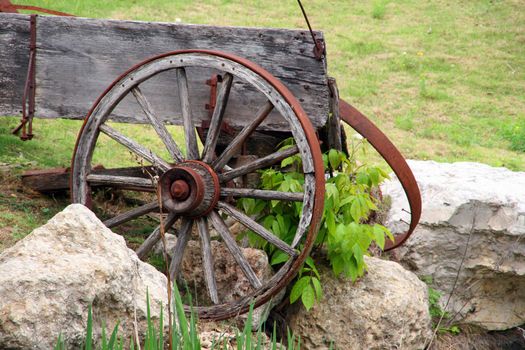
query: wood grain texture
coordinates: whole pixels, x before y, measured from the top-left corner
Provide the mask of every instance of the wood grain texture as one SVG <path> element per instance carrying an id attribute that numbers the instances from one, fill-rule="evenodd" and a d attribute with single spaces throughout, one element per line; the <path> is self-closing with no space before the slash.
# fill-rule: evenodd
<path id="1" fill-rule="evenodd" d="M 135 86 L 131 91 L 141 108 L 144 113 L 147 117 L 149 121 L 172 157 L 174 161 L 181 162 L 183 159 L 182 153 L 164 124 L 160 119 L 158 119 L 153 110 L 153 108 L 138 86 Z"/>
<path id="2" fill-rule="evenodd" d="M 228 102 L 233 81 L 233 77 L 231 74 L 227 73 L 220 84 L 216 99 L 217 103 L 214 109 L 210 122 L 210 124 L 202 155 L 202 161 L 203 161 L 209 164 L 215 155 L 215 150 L 221 127 L 224 115 Z"/>
<path id="3" fill-rule="evenodd" d="M 184 68 L 177 68 L 177 82 L 179 90 L 179 98 L 183 122 L 187 154 L 187 159 L 191 160 L 198 159 L 199 155 L 195 128 L 192 115 L 190 101 L 190 96 L 188 88 L 188 82 L 186 72 Z"/>
<path id="4" fill-rule="evenodd" d="M 222 187 L 220 191 L 221 197 L 228 197 L 230 196 L 238 198 L 253 198 L 267 200 L 273 200 L 296 201 L 303 201 L 305 195 L 301 192 L 285 192 L 270 190 L 261 190 L 250 188 L 236 188 Z"/>
<path id="5" fill-rule="evenodd" d="M 130 150 L 137 155 L 151 163 L 155 167 L 157 167 L 163 171 L 166 171 L 172 167 L 169 164 L 149 149 L 141 145 L 135 141 L 127 137 L 116 130 L 107 125 L 101 125 L 99 130 L 111 138 L 124 146 Z"/>
<path id="6" fill-rule="evenodd" d="M 205 276 L 205 280 L 210 298 L 214 304 L 218 304 L 219 300 L 215 276 L 214 273 L 214 261 L 211 248 L 210 236 L 208 226 L 208 222 L 206 217 L 197 219 L 197 223 L 200 239 L 200 243 L 202 252 L 203 260 L 203 268 Z"/>
<path id="7" fill-rule="evenodd" d="M 0 116 L 7 115 L 21 115 L 23 94 L 29 59 L 29 50 L 30 24 L 28 15 L 0 13 Z"/>
<path id="8" fill-rule="evenodd" d="M 84 117 L 92 104 L 111 82 L 128 68 L 149 57 L 169 51 L 185 49 L 213 49 L 235 54 L 255 62 L 281 80 L 299 100 L 316 127 L 324 126 L 328 113 L 328 100 L 329 96 L 325 61 L 317 61 L 312 54 L 313 46 L 308 32 L 299 30 L 221 27 L 178 24 L 57 17 L 39 17 L 37 28 L 37 117 L 48 118 L 64 117 L 80 119 Z M 143 87 L 144 94 L 156 93 L 151 102 L 162 119 L 169 119 L 172 123 L 182 124 L 175 71 L 173 74 L 153 80 Z M 254 105 L 264 103 L 266 99 L 248 88 L 246 82 L 238 81 L 232 89 L 232 102 L 227 109 L 225 119 L 233 124 L 243 125 L 239 121 L 251 120 Z M 187 73 L 195 124 L 208 118 L 208 112 L 204 107 L 209 100 L 209 88 L 204 81 L 217 71 L 211 69 L 189 69 Z M 0 67 L 4 67 L 4 61 L 17 68 L 17 73 L 9 75 L 10 84 L 19 84 L 18 89 L 22 87 L 27 65 L 28 51 L 25 44 L 16 44 L 17 48 L 10 48 L 0 53 Z M 24 21 L 28 22 L 28 15 L 0 14 L 0 32 L 9 32 L 9 37 L 0 35 L 0 44 L 17 41 L 19 36 L 24 43 Z M 113 119 L 122 121 L 143 122 L 137 115 L 138 106 L 127 97 L 123 106 L 114 112 Z M 0 104 L 0 115 L 18 109 L 21 98 L 6 98 L 4 104 Z M 283 130 L 277 113 L 272 113 L 273 117 L 260 126 L 269 130 Z M 15 23 L 18 27 L 13 30 L 4 29 L 9 24 Z M 317 32 L 317 38 L 323 39 L 322 33 Z"/>
<path id="9" fill-rule="evenodd" d="M 223 220 L 220 216 L 216 211 L 212 211 L 208 217 L 211 222 L 213 226 L 217 231 L 223 240 L 223 241 L 250 283 L 255 289 L 262 287 L 262 284 L 258 278 L 247 260 L 244 256 L 242 251 L 237 244 Z"/>
<path id="10" fill-rule="evenodd" d="M 172 282 L 177 278 L 180 271 L 180 267 L 183 259 L 185 249 L 191 237 L 191 233 L 193 225 L 193 220 L 187 218 L 183 218 L 173 253 L 171 262 L 169 267 L 169 271 Z"/>

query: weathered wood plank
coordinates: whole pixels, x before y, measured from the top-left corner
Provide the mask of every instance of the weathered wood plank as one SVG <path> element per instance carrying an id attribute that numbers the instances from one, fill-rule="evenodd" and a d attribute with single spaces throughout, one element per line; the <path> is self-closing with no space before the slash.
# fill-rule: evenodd
<path id="1" fill-rule="evenodd" d="M 317 61 L 313 56 L 311 39 L 308 32 L 297 30 L 219 27 L 194 25 L 57 17 L 39 17 L 37 35 L 37 117 L 50 118 L 60 117 L 83 118 L 95 100 L 116 77 L 129 67 L 147 58 L 167 51 L 193 48 L 218 50 L 235 54 L 254 61 L 283 81 L 301 103 L 316 127 L 324 125 L 328 114 L 328 92 L 325 61 Z M 181 124 L 180 103 L 174 73 L 150 81 L 143 90 L 146 95 L 153 91 L 157 96 L 151 101 L 161 118 Z M 247 85 L 240 80 L 234 84 L 230 103 L 226 112 L 225 120 L 233 125 L 242 126 L 245 121 L 252 117 L 253 107 L 265 102 L 265 98 L 245 89 Z M 205 85 L 205 80 L 218 71 L 193 69 L 187 71 L 195 124 L 209 117 L 204 107 L 209 100 L 209 87 Z M 137 117 L 138 106 L 127 97 L 125 106 L 114 111 L 114 119 L 124 121 L 144 121 Z M 26 62 L 17 66 L 17 78 L 10 75 L 10 81 L 23 81 L 27 64 L 28 51 L 20 50 L 16 55 L 16 60 Z M 282 123 L 270 118 L 261 125 L 261 129 L 272 130 L 282 130 Z M 21 99 L 21 93 L 19 98 L 11 99 L 0 110 L 14 110 L 12 104 Z M 12 19 L 13 14 L 0 14 L 0 27 Z M 323 39 L 322 33 L 316 33 L 317 37 Z M 29 16 L 17 15 L 24 19 Z M 0 46 L 5 44 L 0 38 Z"/>
<path id="2" fill-rule="evenodd" d="M 132 186 L 142 188 L 154 188 L 154 185 L 151 179 L 130 177 L 126 176 L 106 175 L 95 174 L 91 174 L 87 176 L 87 181 L 94 184 L 98 184 L 112 186 L 116 187 L 123 186 Z"/>
<path id="3" fill-rule="evenodd" d="M 29 57 L 29 36 L 30 27 L 29 16 L 16 14 L 6 14 L 0 13 L 0 116 L 7 115 L 21 115 L 23 91 L 27 72 Z"/>
<path id="4" fill-rule="evenodd" d="M 35 191 L 42 192 L 56 192 L 69 190 L 70 184 L 71 173 L 69 168 L 52 168 L 54 169 L 34 170 L 25 171 L 22 175 L 22 181 L 23 185 L 28 187 Z M 107 169 L 100 166 L 95 166 L 92 170 L 92 174 L 112 175 L 149 178 L 144 170 L 151 172 L 154 170 L 150 167 L 139 167 L 117 168 Z M 126 188 L 122 186 L 118 188 Z M 129 189 L 134 188 L 130 186 Z"/>

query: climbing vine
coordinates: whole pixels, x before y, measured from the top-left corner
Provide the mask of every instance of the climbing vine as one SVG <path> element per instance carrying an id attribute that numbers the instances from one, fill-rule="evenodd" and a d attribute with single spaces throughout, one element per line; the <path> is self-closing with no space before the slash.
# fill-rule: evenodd
<path id="1" fill-rule="evenodd" d="M 366 140 L 360 138 L 351 145 L 349 155 L 333 149 L 322 155 L 327 176 L 324 210 L 319 232 L 316 241 L 316 249 L 325 249 L 334 275 L 342 275 L 354 281 L 365 273 L 366 266 L 364 259 L 372 243 L 383 249 L 387 238 L 393 240 L 393 236 L 387 228 L 371 220 L 372 214 L 378 210 L 379 198 L 374 194 L 380 183 L 389 176 L 380 168 L 357 161 L 358 155 L 366 153 Z M 257 216 L 259 222 L 284 241 L 290 244 L 294 237 L 302 212 L 302 202 L 268 201 L 246 198 L 239 203 L 248 214 Z M 261 189 L 288 192 L 299 192 L 303 190 L 304 175 L 295 170 L 301 168 L 301 159 L 298 154 L 283 160 L 279 167 L 267 169 L 261 172 Z M 313 259 L 308 256 L 293 285 L 290 294 L 290 302 L 293 303 L 300 299 L 308 311 L 323 296 L 322 285 L 318 270 Z M 266 251 L 272 265 L 279 265 L 287 260 L 288 256 L 249 230 L 246 234 L 251 245 Z M 291 147 L 288 140 L 282 148 Z"/>

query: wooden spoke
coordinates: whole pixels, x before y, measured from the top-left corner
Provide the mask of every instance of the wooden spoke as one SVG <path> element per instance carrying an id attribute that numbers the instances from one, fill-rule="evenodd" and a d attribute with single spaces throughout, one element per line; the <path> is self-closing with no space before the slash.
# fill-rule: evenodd
<path id="1" fill-rule="evenodd" d="M 93 174 L 87 175 L 87 181 L 92 184 L 109 185 L 117 187 L 122 186 L 128 187 L 143 188 L 146 190 L 154 188 L 154 184 L 153 184 L 151 179 L 135 177 L 121 176 L 113 175 Z"/>
<path id="2" fill-rule="evenodd" d="M 167 171 L 170 167 L 169 164 L 150 150 L 144 147 L 133 140 L 123 135 L 116 130 L 107 125 L 102 124 L 99 129 L 105 134 L 130 150 L 137 155 L 151 163 L 153 166 L 157 167 L 163 171 Z"/>
<path id="3" fill-rule="evenodd" d="M 228 101 L 233 78 L 232 74 L 226 73 L 223 78 L 217 97 L 216 105 L 212 115 L 209 128 L 202 155 L 202 160 L 207 163 L 210 163 L 213 158 L 215 149 L 220 131 L 220 128 Z"/>
<path id="4" fill-rule="evenodd" d="M 144 112 L 150 122 L 162 141 L 165 145 L 168 151 L 175 161 L 180 162 L 184 159 L 181 152 L 179 148 L 173 139 L 171 135 L 163 123 L 154 115 L 153 110 L 150 104 L 143 94 L 138 86 L 131 90 L 141 108 Z"/>
<path id="5" fill-rule="evenodd" d="M 245 214 L 238 210 L 232 206 L 224 202 L 218 202 L 218 208 L 230 216 L 237 220 L 246 227 L 254 232 L 290 256 L 294 257 L 296 254 L 295 250 L 271 232 Z"/>
<path id="6" fill-rule="evenodd" d="M 238 264 L 250 283 L 254 288 L 260 288 L 262 285 L 260 281 L 244 256 L 242 251 L 237 245 L 228 228 L 222 219 L 216 211 L 212 211 L 209 216 L 210 221 L 219 234 L 223 240 L 226 246 Z"/>
<path id="7" fill-rule="evenodd" d="M 296 233 L 292 242 L 292 247 L 296 247 L 299 243 L 312 222 L 312 212 L 313 202 L 305 200 L 300 220 Z M 315 191 L 316 186 L 316 182 L 314 174 L 305 174 L 305 181 L 303 186 L 305 195 L 305 198 L 312 198 Z"/>
<path id="8" fill-rule="evenodd" d="M 197 159 L 199 158 L 197 142 L 194 125 L 193 126 L 192 114 L 189 97 L 188 82 L 185 68 L 177 68 L 177 78 L 179 93 L 180 102 L 183 120 L 184 130 L 186 141 L 187 159 Z"/>
<path id="9" fill-rule="evenodd" d="M 211 247 L 207 218 L 205 217 L 197 220 L 197 224 L 201 241 L 201 247 L 203 259 L 203 266 L 207 288 L 211 299 L 214 304 L 218 304 L 219 300 L 214 272 L 214 262 Z"/>
<path id="10" fill-rule="evenodd" d="M 155 228 L 155 230 L 147 238 L 136 251 L 137 256 L 143 261 L 147 255 L 155 245 L 159 241 L 161 237 L 160 232 L 160 225 Z M 175 223 L 178 218 L 178 215 L 170 213 L 167 218 L 163 221 L 164 229 L 167 230 Z"/>
<path id="11" fill-rule="evenodd" d="M 184 251 L 186 247 L 191 236 L 191 232 L 193 224 L 193 220 L 187 218 L 183 218 L 179 232 L 177 236 L 177 240 L 172 257 L 171 264 L 170 262 L 169 272 L 172 280 L 175 280 L 180 270 L 180 266 L 182 262 Z"/>
<path id="12" fill-rule="evenodd" d="M 301 192 L 285 192 L 269 190 L 260 190 L 248 188 L 234 188 L 222 187 L 219 194 L 223 197 L 231 196 L 234 197 L 244 197 L 261 199 L 268 200 L 274 200 L 297 201 L 303 201 L 305 195 Z"/>
<path id="13" fill-rule="evenodd" d="M 268 167 L 284 159 L 293 155 L 297 154 L 299 151 L 298 147 L 295 145 L 291 147 L 271 154 L 262 158 L 258 159 L 251 163 L 241 166 L 218 176 L 221 183 L 229 181 L 237 177 L 242 176 L 249 173 L 262 168 Z"/>
<path id="14" fill-rule="evenodd" d="M 158 201 L 153 201 L 155 202 L 148 203 L 144 205 L 137 207 L 129 211 L 125 212 L 105 221 L 104 220 L 104 225 L 110 228 L 116 226 L 153 211 L 158 209 L 159 207 Z"/>
<path id="15" fill-rule="evenodd" d="M 223 168 L 233 156 L 239 152 L 242 146 L 247 139 L 260 124 L 269 114 L 274 108 L 273 104 L 268 100 L 259 110 L 254 120 L 249 124 L 244 127 L 239 133 L 231 142 L 220 156 L 212 163 L 212 167 L 216 170 L 219 170 Z"/>

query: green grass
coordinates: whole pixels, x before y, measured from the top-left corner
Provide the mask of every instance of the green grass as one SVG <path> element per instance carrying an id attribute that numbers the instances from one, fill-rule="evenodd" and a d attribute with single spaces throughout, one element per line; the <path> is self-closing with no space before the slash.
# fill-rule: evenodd
<path id="1" fill-rule="evenodd" d="M 379 125 L 407 157 L 443 161 L 475 161 L 525 171 L 525 92 L 525 3 L 519 0 L 462 2 L 439 0 L 428 2 L 409 0 L 394 1 L 377 0 L 372 2 L 311 0 L 304 4 L 314 28 L 324 31 L 327 43 L 329 73 L 337 79 L 342 98 L 352 103 Z M 295 28 L 304 28 L 305 24 L 295 1 L 224 0 L 182 1 L 155 0 L 151 1 L 69 1 L 63 0 L 21 1 L 17 3 L 39 5 L 88 17 L 165 21 L 174 21 L 178 18 L 187 23 Z M 74 122 L 35 121 L 38 142 L 21 143 L 8 133 L 5 125 L 0 126 L 0 162 L 34 160 L 41 166 L 62 166 L 68 164 L 78 125 Z M 51 142 L 60 149 L 50 147 Z"/>

